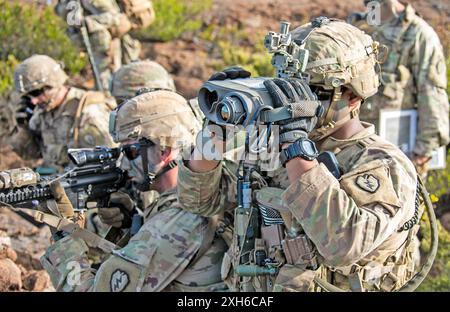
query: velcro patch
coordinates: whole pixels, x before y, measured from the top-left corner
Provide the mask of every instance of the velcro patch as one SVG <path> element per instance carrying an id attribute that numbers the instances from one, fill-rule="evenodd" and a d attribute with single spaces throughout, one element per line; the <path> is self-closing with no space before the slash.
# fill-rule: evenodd
<path id="1" fill-rule="evenodd" d="M 400 208 L 400 202 L 394 187 L 390 174 L 390 169 L 387 163 L 381 160 L 376 160 L 362 165 L 354 170 L 342 176 L 340 182 L 341 188 L 345 190 L 348 195 L 353 199 L 358 206 L 365 206 L 373 204 L 380 204 L 393 215 L 398 208 Z"/>
<path id="2" fill-rule="evenodd" d="M 380 183 L 379 179 L 372 174 L 364 174 L 357 176 L 355 181 L 357 186 L 366 191 L 371 193 L 375 193 L 379 188 L 380 187 Z"/>

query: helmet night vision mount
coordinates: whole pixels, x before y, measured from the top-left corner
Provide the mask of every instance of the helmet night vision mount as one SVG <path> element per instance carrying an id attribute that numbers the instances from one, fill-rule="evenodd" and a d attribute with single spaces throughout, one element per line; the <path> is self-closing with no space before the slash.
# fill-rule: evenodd
<path id="1" fill-rule="evenodd" d="M 264 45 L 268 50 L 269 53 L 273 54 L 271 63 L 277 69 L 277 77 L 284 78 L 290 78 L 294 77 L 299 78 L 305 78 L 302 74 L 305 71 L 309 56 L 309 51 L 300 47 L 302 46 L 296 43 L 289 32 L 290 22 L 281 21 L 280 33 L 270 31 L 266 36 L 264 40 Z"/>

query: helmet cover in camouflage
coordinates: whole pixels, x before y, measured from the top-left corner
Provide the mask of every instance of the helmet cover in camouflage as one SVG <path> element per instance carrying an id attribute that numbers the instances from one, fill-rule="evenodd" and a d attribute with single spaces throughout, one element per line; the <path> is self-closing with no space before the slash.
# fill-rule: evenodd
<path id="1" fill-rule="evenodd" d="M 168 72 L 159 64 L 152 61 L 146 60 L 131 63 L 127 65 L 123 66 L 114 73 L 111 83 L 111 89 L 110 91 L 112 95 L 117 98 L 130 98 L 135 96 L 137 91 L 141 88 L 162 88 L 175 91 L 175 86 L 172 78 Z"/>
<path id="2" fill-rule="evenodd" d="M 23 95 L 34 90 L 40 89 L 44 87 L 50 87 L 55 88 L 63 86 L 66 81 L 67 81 L 68 77 L 60 64 L 50 57 L 45 55 L 33 55 L 25 60 L 20 64 L 19 64 L 14 73 L 14 85 L 16 91 Z"/>
<path id="3" fill-rule="evenodd" d="M 320 118 L 318 125 L 321 138 L 332 133 L 349 117 L 350 113 L 345 102 L 340 101 L 341 87 L 345 87 L 351 90 L 355 94 L 365 99 L 373 95 L 377 92 L 379 84 L 379 77 L 375 70 L 377 62 L 378 43 L 373 41 L 371 37 L 355 27 L 343 21 L 321 17 L 315 20 L 326 21 L 318 25 L 313 26 L 314 22 L 303 25 L 291 32 L 292 38 L 297 42 L 304 40 L 302 48 L 308 50 L 309 56 L 306 72 L 310 75 L 310 85 L 319 86 L 327 90 L 334 91 L 333 98 L 326 109 L 326 113 Z M 360 107 L 352 112 L 355 116 Z M 317 137 L 313 139 L 321 139 Z"/>
<path id="4" fill-rule="evenodd" d="M 110 132 L 113 137 L 115 142 L 121 142 L 132 139 L 137 140 L 143 138 L 148 139 L 162 147 L 168 147 L 175 148 L 193 144 L 196 135 L 201 127 L 185 98 L 175 92 L 164 90 L 159 90 L 141 94 L 125 102 L 113 111 L 110 116 Z"/>

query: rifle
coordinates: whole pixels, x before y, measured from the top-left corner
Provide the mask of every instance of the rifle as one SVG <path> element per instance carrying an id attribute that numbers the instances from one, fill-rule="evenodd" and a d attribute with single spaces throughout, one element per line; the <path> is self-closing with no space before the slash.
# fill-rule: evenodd
<path id="1" fill-rule="evenodd" d="M 52 181 L 60 180 L 73 206 L 75 211 L 82 212 L 88 208 L 87 202 L 97 202 L 97 207 L 107 207 L 110 194 L 117 191 L 124 186 L 127 180 L 127 173 L 116 165 L 121 152 L 120 148 L 97 147 L 90 149 L 69 149 L 68 155 L 74 166 L 72 169 L 61 175 L 54 175 L 42 177 L 31 169 L 27 167 L 8 170 L 0 172 L 0 203 L 9 206 L 36 209 L 45 201 L 53 198 L 49 185 Z"/>
<path id="2" fill-rule="evenodd" d="M 96 88 L 97 90 L 102 92 L 104 91 L 103 86 L 101 82 L 99 71 L 94 58 L 90 41 L 85 21 L 82 17 L 81 20 L 81 25 L 80 30 L 82 37 L 83 42 L 86 48 L 91 66 L 93 71 L 94 77 L 96 84 Z M 83 8 L 80 0 L 77 1 L 78 6 L 78 10 L 80 10 L 80 16 L 83 16 Z"/>

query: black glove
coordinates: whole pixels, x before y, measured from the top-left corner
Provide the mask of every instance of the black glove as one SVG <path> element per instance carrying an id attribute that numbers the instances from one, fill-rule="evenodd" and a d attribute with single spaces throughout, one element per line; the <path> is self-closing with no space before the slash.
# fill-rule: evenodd
<path id="1" fill-rule="evenodd" d="M 208 81 L 217 80 L 234 79 L 243 78 L 247 78 L 251 76 L 250 72 L 242 68 L 237 66 L 232 66 L 234 67 L 229 67 L 224 69 L 223 71 L 215 73 L 208 79 Z"/>
<path id="2" fill-rule="evenodd" d="M 98 213 L 99 217 L 102 222 L 113 227 L 120 228 L 126 228 L 131 225 L 132 213 L 135 205 L 133 201 L 129 195 L 124 192 L 118 191 L 110 195 L 109 207 L 98 207 Z"/>
<path id="3" fill-rule="evenodd" d="M 323 108 L 320 103 L 305 82 L 299 79 L 293 78 L 290 79 L 278 78 L 264 81 L 264 84 L 268 91 L 272 99 L 274 107 L 287 107 L 292 114 L 292 118 L 279 121 L 275 123 L 280 126 L 279 132 L 280 138 L 280 145 L 284 143 L 292 143 L 301 138 L 307 138 L 309 133 L 314 129 L 318 119 L 323 113 Z"/>

